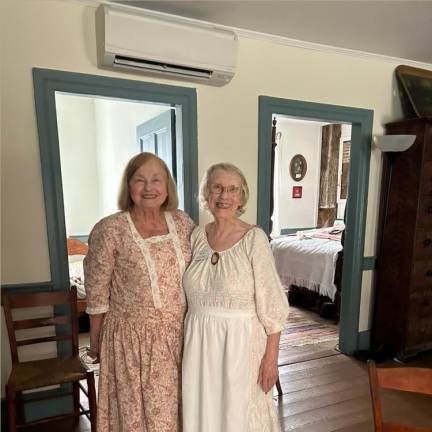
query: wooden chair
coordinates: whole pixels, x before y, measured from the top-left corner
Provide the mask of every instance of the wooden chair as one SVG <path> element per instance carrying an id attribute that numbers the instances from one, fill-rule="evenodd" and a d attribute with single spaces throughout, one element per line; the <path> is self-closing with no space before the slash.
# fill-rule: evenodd
<path id="1" fill-rule="evenodd" d="M 398 423 L 383 421 L 382 412 L 380 389 L 398 390 L 403 391 L 428 395 L 432 395 L 432 369 L 407 367 L 391 368 L 376 368 L 376 363 L 372 360 L 368 360 L 367 364 L 368 369 L 370 389 L 373 409 L 375 432 L 432 432 L 432 427 L 419 427 L 406 425 Z"/>
<path id="2" fill-rule="evenodd" d="M 9 422 L 9 431 L 14 432 L 18 429 L 27 426 L 67 418 L 74 418 L 77 422 L 80 415 L 86 415 L 91 423 L 91 431 L 96 432 L 96 395 L 93 371 L 88 371 L 81 361 L 78 352 L 78 328 L 76 308 L 76 288 L 72 288 L 70 291 L 15 294 L 2 293 L 2 300 L 10 345 L 12 361 L 12 370 L 6 386 L 6 397 Z M 22 392 L 26 390 L 71 383 L 74 406 L 74 413 L 47 418 L 31 422 L 24 423 L 22 414 L 24 405 Z M 18 354 L 18 347 L 53 341 L 72 341 L 72 354 L 65 358 L 56 357 L 48 359 L 20 362 Z M 12 309 L 63 305 L 62 312 L 68 308 L 68 313 L 50 317 L 16 320 L 12 316 Z M 56 326 L 56 336 L 36 337 L 18 341 L 15 334 L 16 330 L 31 329 Z M 89 404 L 89 409 L 84 409 L 80 402 L 80 388 L 87 397 Z M 87 379 L 87 389 L 79 382 Z M 46 395 L 40 399 L 50 399 Z M 39 399 L 32 397 L 32 401 Z"/>

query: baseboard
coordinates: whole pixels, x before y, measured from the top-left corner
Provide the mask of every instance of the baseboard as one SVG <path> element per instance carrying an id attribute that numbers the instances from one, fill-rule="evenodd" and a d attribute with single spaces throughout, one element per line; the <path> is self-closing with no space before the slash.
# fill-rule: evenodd
<path id="1" fill-rule="evenodd" d="M 73 412 L 73 396 L 65 393 L 70 393 L 71 389 L 65 385 L 60 388 L 41 391 L 24 395 L 25 401 L 26 401 L 24 410 L 25 422 L 34 421 L 43 418 L 65 414 L 69 414 Z M 6 398 L 1 398 L 1 431 L 7 431 L 7 413 Z M 36 397 L 53 397 L 53 399 L 33 400 Z"/>

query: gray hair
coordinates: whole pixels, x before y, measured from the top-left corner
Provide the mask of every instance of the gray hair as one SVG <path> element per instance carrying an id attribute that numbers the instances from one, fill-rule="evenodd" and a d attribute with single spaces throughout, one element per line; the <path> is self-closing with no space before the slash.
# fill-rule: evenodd
<path id="1" fill-rule="evenodd" d="M 199 191 L 199 199 L 200 207 L 205 210 L 208 210 L 209 189 L 211 178 L 216 170 L 220 169 L 238 175 L 241 181 L 242 196 L 241 203 L 237 211 L 237 215 L 239 216 L 245 212 L 245 205 L 247 204 L 249 197 L 249 190 L 247 182 L 245 177 L 243 173 L 239 168 L 232 164 L 228 163 L 218 163 L 209 167 L 206 171 L 201 181 Z"/>

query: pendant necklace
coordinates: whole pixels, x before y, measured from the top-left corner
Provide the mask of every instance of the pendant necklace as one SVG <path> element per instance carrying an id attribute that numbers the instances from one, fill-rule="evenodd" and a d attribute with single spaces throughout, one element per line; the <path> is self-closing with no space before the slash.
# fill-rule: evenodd
<path id="1" fill-rule="evenodd" d="M 214 252 L 211 257 L 211 263 L 212 265 L 216 265 L 218 263 L 220 256 L 218 252 Z"/>

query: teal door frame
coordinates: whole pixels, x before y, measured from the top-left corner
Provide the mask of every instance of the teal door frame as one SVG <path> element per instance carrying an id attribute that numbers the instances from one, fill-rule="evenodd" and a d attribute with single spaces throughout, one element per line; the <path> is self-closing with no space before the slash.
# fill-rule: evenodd
<path id="1" fill-rule="evenodd" d="M 63 195 L 55 97 L 55 92 L 62 92 L 115 98 L 166 104 L 171 106 L 179 104 L 182 108 L 183 156 L 185 211 L 198 223 L 198 205 L 197 200 L 198 186 L 197 109 L 196 90 L 191 88 L 163 85 L 123 79 L 45 69 L 33 68 L 34 93 L 45 207 L 51 277 L 50 281 L 41 283 L 1 286 L 11 292 L 30 292 L 52 290 L 69 290 L 69 280 Z M 53 398 L 32 403 L 27 406 L 25 413 L 27 420 L 34 420 L 42 416 L 72 412 L 72 398 L 64 393 L 70 392 L 68 385 L 60 388 L 43 392 Z M 65 354 L 70 352 L 71 345 L 60 341 L 57 345 L 58 353 Z M 61 313 L 56 309 L 54 313 Z M 62 329 L 56 329 L 58 333 Z"/>
<path id="2" fill-rule="evenodd" d="M 363 265 L 364 238 L 365 234 L 371 145 L 373 121 L 373 111 L 364 109 L 260 96 L 259 101 L 258 146 L 258 189 L 257 220 L 259 225 L 268 233 L 269 229 L 271 150 L 271 131 L 273 114 L 279 114 L 309 120 L 348 123 L 352 124 L 351 153 L 349 180 L 349 190 L 346 213 L 346 226 L 342 283 L 342 289 L 339 346 L 342 353 L 353 354 L 361 345 L 359 330 L 359 319 Z"/>
<path id="3" fill-rule="evenodd" d="M 44 194 L 52 286 L 54 290 L 64 290 L 69 289 L 69 275 L 67 257 L 66 234 L 57 121 L 55 99 L 55 92 L 62 92 L 85 95 L 90 95 L 166 104 L 171 105 L 182 105 L 183 159 L 184 176 L 185 210 L 197 223 L 198 219 L 197 189 L 198 185 L 197 148 L 197 113 L 196 90 L 191 88 L 163 85 L 123 79 L 44 69 L 33 68 L 34 91 Z"/>

